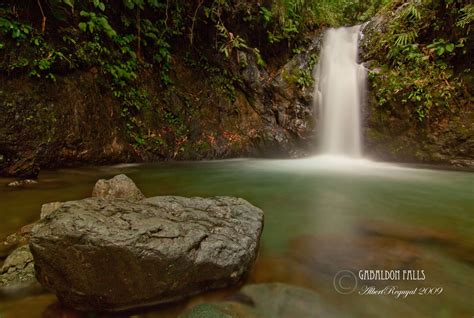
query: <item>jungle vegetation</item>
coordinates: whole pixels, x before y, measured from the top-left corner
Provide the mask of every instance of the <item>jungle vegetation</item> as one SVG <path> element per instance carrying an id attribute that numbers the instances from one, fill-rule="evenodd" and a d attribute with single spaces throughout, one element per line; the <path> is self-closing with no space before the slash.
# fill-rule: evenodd
<path id="1" fill-rule="evenodd" d="M 363 23 L 376 15 L 385 15 L 390 21 L 385 29 L 373 37 L 373 43 L 366 48 L 368 57 L 377 61 L 378 72 L 372 72 L 373 86 L 379 104 L 390 112 L 399 104 L 412 104 L 412 117 L 421 122 L 429 118 L 431 113 L 453 108 L 460 101 L 469 101 L 460 88 L 470 79 L 472 55 L 472 22 L 474 18 L 474 6 L 467 0 L 274 0 L 245 1 L 233 0 L 117 0 L 26 0 L 22 1 L 1 1 L 0 6 L 0 74 L 9 78 L 18 77 L 55 81 L 57 77 L 79 70 L 97 68 L 108 82 L 114 96 L 121 101 L 123 117 L 131 117 L 147 105 L 146 92 L 137 85 L 140 72 L 147 69 L 159 74 L 164 89 L 172 85 L 173 60 L 177 54 L 185 55 L 191 64 L 208 69 L 225 69 L 226 61 L 238 58 L 236 52 L 242 50 L 254 53 L 261 67 L 271 67 L 300 52 L 311 35 L 326 28 Z M 224 85 L 232 99 L 235 79 L 226 77 Z M 310 80 L 302 78 L 301 86 L 309 85 Z M 201 63 L 204 55 L 206 63 Z"/>

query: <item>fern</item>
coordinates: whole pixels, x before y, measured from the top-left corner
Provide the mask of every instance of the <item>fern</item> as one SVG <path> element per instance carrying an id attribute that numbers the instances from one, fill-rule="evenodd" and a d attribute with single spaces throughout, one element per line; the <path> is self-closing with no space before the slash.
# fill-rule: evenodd
<path id="1" fill-rule="evenodd" d="M 417 8 L 415 4 L 412 3 L 406 8 L 405 13 L 405 17 L 410 20 L 413 21 L 419 21 L 421 18 L 421 14 L 419 10 Z"/>
<path id="2" fill-rule="evenodd" d="M 416 31 L 408 31 L 408 32 L 396 34 L 395 36 L 395 40 L 394 45 L 399 47 L 403 47 L 409 44 L 413 44 L 418 36 L 418 35 Z"/>
<path id="3" fill-rule="evenodd" d="M 473 4 L 469 4 L 464 7 L 460 10 L 461 14 L 459 18 L 456 23 L 456 26 L 463 28 L 464 28 L 470 24 L 474 21 L 474 6 Z"/>

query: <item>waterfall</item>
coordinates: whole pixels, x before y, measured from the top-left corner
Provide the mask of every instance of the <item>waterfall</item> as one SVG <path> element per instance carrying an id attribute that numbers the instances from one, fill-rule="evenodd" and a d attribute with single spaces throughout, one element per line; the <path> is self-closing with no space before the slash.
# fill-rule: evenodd
<path id="1" fill-rule="evenodd" d="M 361 131 L 360 116 L 361 106 L 364 95 L 366 76 L 365 68 L 357 63 L 358 57 L 358 41 L 360 26 L 355 26 L 328 30 L 325 35 L 319 62 L 315 70 L 314 76 L 316 80 L 314 99 L 315 109 L 319 113 L 320 131 L 320 142 L 321 152 L 325 154 L 338 155 L 349 157 L 361 157 Z"/>

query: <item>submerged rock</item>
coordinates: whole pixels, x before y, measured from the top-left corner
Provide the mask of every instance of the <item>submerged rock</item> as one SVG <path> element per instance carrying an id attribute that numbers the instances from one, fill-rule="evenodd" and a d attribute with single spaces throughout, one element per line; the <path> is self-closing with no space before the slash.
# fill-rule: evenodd
<path id="1" fill-rule="evenodd" d="M 252 270 L 251 279 L 252 283 L 284 282 L 289 284 L 312 289 L 320 287 L 320 281 L 314 281 L 314 274 L 311 269 L 302 264 L 285 255 L 272 256 L 267 254 L 259 256 Z"/>
<path id="2" fill-rule="evenodd" d="M 37 184 L 38 182 L 34 180 L 30 179 L 25 179 L 23 180 L 18 180 L 8 183 L 8 186 L 11 187 L 19 187 L 33 184 Z"/>
<path id="3" fill-rule="evenodd" d="M 417 269 L 422 268 L 422 254 L 415 244 L 397 239 L 381 237 L 323 236 L 319 236 L 303 235 L 291 241 L 290 246 L 287 253 L 289 257 L 317 274 L 327 275 L 332 276 L 341 270 L 351 270 L 356 272 L 361 269 L 375 269 L 394 270 L 404 268 Z"/>
<path id="4" fill-rule="evenodd" d="M 102 179 L 98 180 L 95 185 L 92 193 L 92 197 L 97 197 L 107 199 L 117 199 L 117 198 L 130 200 L 132 201 L 136 201 L 144 199 L 145 197 L 138 187 L 136 185 L 130 178 L 123 174 L 114 177 L 108 180 Z"/>
<path id="5" fill-rule="evenodd" d="M 33 257 L 27 244 L 26 245 L 18 248 L 9 255 L 0 269 L 0 288 L 3 289 L 7 288 L 9 289 L 29 287 L 33 285 L 38 285 L 35 275 Z"/>
<path id="6" fill-rule="evenodd" d="M 318 294 L 308 289 L 303 288 L 280 283 L 248 285 L 242 288 L 241 292 L 235 296 L 233 300 L 199 305 L 193 308 L 188 312 L 180 316 L 180 318 L 209 318 L 214 317 L 225 318 L 282 318 L 305 317 L 330 317 L 339 316 L 335 310 L 322 303 Z"/>
<path id="7" fill-rule="evenodd" d="M 435 229 L 433 228 L 422 226 L 405 225 L 367 220 L 359 225 L 359 231 L 364 234 L 371 236 L 389 237 L 401 240 L 413 242 L 420 242 L 444 244 L 454 244 L 459 240 L 456 236 L 448 231 Z"/>
<path id="8" fill-rule="evenodd" d="M 138 202 L 132 202 L 120 199 L 110 200 L 91 198 L 79 201 L 66 202 L 57 210 L 43 219 L 34 227 L 30 245 L 36 264 L 36 275 L 39 281 L 57 295 L 60 301 L 74 308 L 82 310 L 117 311 L 137 307 L 172 301 L 207 290 L 233 285 L 246 275 L 255 259 L 263 224 L 263 212 L 243 199 L 227 197 L 201 198 L 189 198 L 165 196 L 151 198 Z"/>

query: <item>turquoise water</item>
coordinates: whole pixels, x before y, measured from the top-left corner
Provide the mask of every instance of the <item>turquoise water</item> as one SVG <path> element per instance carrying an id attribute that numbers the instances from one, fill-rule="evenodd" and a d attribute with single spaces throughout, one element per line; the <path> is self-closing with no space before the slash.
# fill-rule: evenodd
<path id="1" fill-rule="evenodd" d="M 242 160 L 166 163 L 41 171 L 38 184 L 20 188 L 7 187 L 8 179 L 0 179 L 0 236 L 5 236 L 21 227 L 38 219 L 41 203 L 80 199 L 89 196 L 96 180 L 123 173 L 131 177 L 147 196 L 165 195 L 202 196 L 228 195 L 242 197 L 265 211 L 265 222 L 259 258 L 249 282 L 281 281 L 313 289 L 320 294 L 326 306 L 341 309 L 341 316 L 364 317 L 370 316 L 401 317 L 471 317 L 474 313 L 472 299 L 474 284 L 474 173 L 470 172 L 418 169 L 366 162 L 340 162 L 334 158 L 320 159 L 284 160 Z M 349 268 L 353 271 L 367 267 L 381 269 L 423 269 L 427 277 L 424 281 L 394 282 L 400 288 L 443 287 L 441 295 L 415 295 L 402 300 L 388 295 L 341 295 L 334 290 L 333 277 L 340 270 Z M 13 299 L 0 299 L 0 317 L 36 317 L 88 317 L 60 308 L 53 295 L 45 294 Z M 174 317 L 185 308 L 209 298 L 221 298 L 230 293 L 225 291 L 141 313 L 139 317 Z M 384 287 L 388 282 L 379 282 L 377 286 Z"/>

